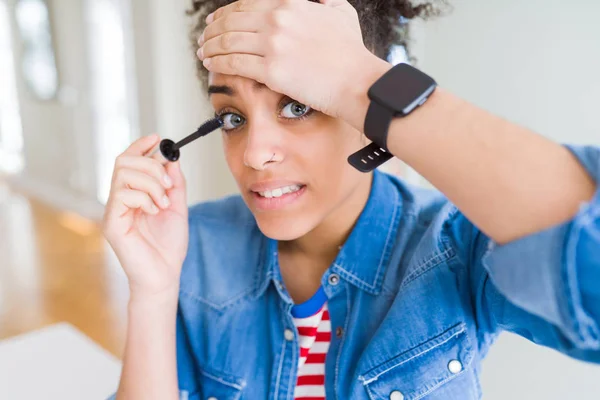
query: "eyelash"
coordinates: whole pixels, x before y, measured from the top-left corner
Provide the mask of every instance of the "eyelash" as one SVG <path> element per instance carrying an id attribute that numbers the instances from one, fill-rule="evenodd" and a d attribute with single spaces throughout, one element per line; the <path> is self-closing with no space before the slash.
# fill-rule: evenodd
<path id="1" fill-rule="evenodd" d="M 232 114 L 241 115 L 229 108 L 225 107 L 214 114 L 215 117 L 222 117 L 228 114 Z M 294 118 L 280 117 L 286 120 L 301 121 L 307 118 L 312 115 L 315 110 L 311 107 L 310 110 L 305 114 L 301 116 Z M 288 98 L 286 101 L 282 102 L 278 108 L 278 112 L 280 113 L 284 107 L 291 103 L 298 102 Z M 241 127 L 231 129 L 227 129 L 220 128 L 227 133 L 232 132 L 239 129 L 245 125 L 239 126 Z M 246 118 L 242 116 L 242 118 Z"/>

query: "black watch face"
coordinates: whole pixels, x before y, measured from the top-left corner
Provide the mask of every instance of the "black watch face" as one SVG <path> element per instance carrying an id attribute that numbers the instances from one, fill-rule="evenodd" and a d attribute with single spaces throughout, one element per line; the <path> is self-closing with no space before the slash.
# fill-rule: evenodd
<path id="1" fill-rule="evenodd" d="M 392 110 L 398 115 L 406 115 L 424 102 L 434 90 L 436 86 L 436 82 L 426 74 L 407 64 L 398 64 L 383 75 L 369 90 L 368 95 L 372 99 Z"/>

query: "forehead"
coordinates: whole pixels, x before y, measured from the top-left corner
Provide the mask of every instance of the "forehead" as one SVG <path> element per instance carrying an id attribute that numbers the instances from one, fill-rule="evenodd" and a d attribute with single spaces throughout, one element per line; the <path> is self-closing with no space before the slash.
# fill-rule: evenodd
<path id="1" fill-rule="evenodd" d="M 208 77 L 208 94 L 215 93 L 224 94 L 230 96 L 238 96 L 245 93 L 267 92 L 274 93 L 265 85 L 252 79 L 247 78 L 245 77 L 209 72 Z"/>

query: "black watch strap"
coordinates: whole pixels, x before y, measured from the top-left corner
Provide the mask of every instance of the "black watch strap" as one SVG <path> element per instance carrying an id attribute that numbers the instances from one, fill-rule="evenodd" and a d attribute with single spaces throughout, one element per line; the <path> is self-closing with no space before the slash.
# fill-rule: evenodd
<path id="1" fill-rule="evenodd" d="M 372 171 L 393 157 L 393 155 L 381 147 L 377 144 L 373 142 L 373 143 L 354 153 L 348 157 L 348 163 L 360 171 L 366 173 Z"/>
<path id="2" fill-rule="evenodd" d="M 370 103 L 366 116 L 364 126 L 364 133 L 370 140 L 387 150 L 387 144 L 388 130 L 395 113 L 394 111 L 377 102 L 372 100 Z"/>
<path id="3" fill-rule="evenodd" d="M 394 116 L 394 112 L 386 107 L 374 101 L 371 101 L 366 115 L 364 131 L 366 135 L 373 143 L 354 153 L 348 157 L 348 162 L 359 171 L 364 172 L 371 172 L 394 156 L 387 150 L 387 137 L 390 124 Z"/>

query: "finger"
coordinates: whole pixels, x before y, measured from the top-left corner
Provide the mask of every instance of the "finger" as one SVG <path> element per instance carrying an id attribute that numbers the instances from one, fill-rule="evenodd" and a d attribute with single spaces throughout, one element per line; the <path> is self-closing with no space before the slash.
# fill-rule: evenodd
<path id="1" fill-rule="evenodd" d="M 348 6 L 352 7 L 352 4 L 349 3 L 348 0 L 319 0 L 320 3 L 327 6 L 332 7 L 344 7 Z"/>
<path id="2" fill-rule="evenodd" d="M 264 57 L 265 53 L 264 49 L 265 45 L 264 40 L 261 40 L 261 35 L 256 33 L 242 32 L 227 32 L 208 40 L 197 52 L 197 56 L 202 60 L 205 58 L 234 53 L 245 54 L 251 54 Z"/>
<path id="3" fill-rule="evenodd" d="M 124 169 L 132 169 L 140 171 L 152 176 L 157 180 L 167 189 L 171 188 L 173 184 L 172 180 L 168 174 L 166 168 L 158 161 L 148 157 L 123 155 L 118 157 L 115 166 L 115 170 L 123 168 Z"/>
<path id="4" fill-rule="evenodd" d="M 356 10 L 347 0 L 320 0 L 320 3 L 329 7 L 333 8 L 337 8 L 346 12 L 348 12 L 356 15 L 357 17 Z"/>
<path id="5" fill-rule="evenodd" d="M 176 211 L 187 212 L 187 201 L 186 182 L 183 173 L 182 173 L 180 161 L 176 161 L 168 164 L 166 168 L 173 181 L 173 187 L 168 191 L 168 195 L 173 205 L 173 209 Z"/>
<path id="6" fill-rule="evenodd" d="M 115 203 L 111 205 L 114 209 L 115 215 L 121 216 L 131 209 L 141 209 L 147 213 L 153 215 L 157 214 L 159 210 L 154 203 L 149 195 L 141 191 L 130 189 L 123 189 L 116 193 L 115 194 L 114 199 Z"/>
<path id="7" fill-rule="evenodd" d="M 223 33 L 231 31 L 242 32 L 259 32 L 266 24 L 266 16 L 264 13 L 236 12 L 220 18 L 207 26 L 204 30 L 198 41 L 198 45 L 201 46 L 210 39 Z"/>
<path id="8" fill-rule="evenodd" d="M 116 175 L 114 185 L 114 190 L 119 190 L 127 188 L 139 190 L 150 195 L 158 207 L 165 209 L 170 206 L 170 201 L 164 189 L 158 180 L 142 172 L 130 169 L 120 169 Z"/>
<path id="9" fill-rule="evenodd" d="M 182 172 L 180 161 L 179 160 L 175 162 L 170 162 L 166 167 L 167 172 L 171 178 L 173 183 L 172 189 L 178 189 L 186 187 L 186 183 L 185 178 Z"/>
<path id="10" fill-rule="evenodd" d="M 265 58 L 257 55 L 235 53 L 235 54 L 218 55 L 210 58 L 205 58 L 203 61 L 204 66 L 210 71 L 218 73 L 243 76 L 257 81 L 261 83 L 266 83 L 266 65 Z"/>
<path id="11" fill-rule="evenodd" d="M 320 0 L 320 2 L 321 4 L 333 7 L 349 4 L 347 0 Z"/>
<path id="12" fill-rule="evenodd" d="M 159 141 L 151 150 L 144 154 L 144 156 L 151 159 L 156 161 L 160 164 L 164 166 L 168 164 L 171 161 L 165 158 L 160 150 L 160 146 L 162 142 L 163 141 Z"/>
<path id="13" fill-rule="evenodd" d="M 142 137 L 131 144 L 122 154 L 133 155 L 142 155 L 151 149 L 155 145 L 159 138 L 158 134 L 154 134 Z"/>
<path id="14" fill-rule="evenodd" d="M 266 11 L 275 8 L 280 4 L 280 0 L 256 0 L 252 1 L 236 1 L 234 2 L 219 8 L 206 17 L 206 23 L 210 24 L 219 19 L 234 12 L 249 12 Z"/>

